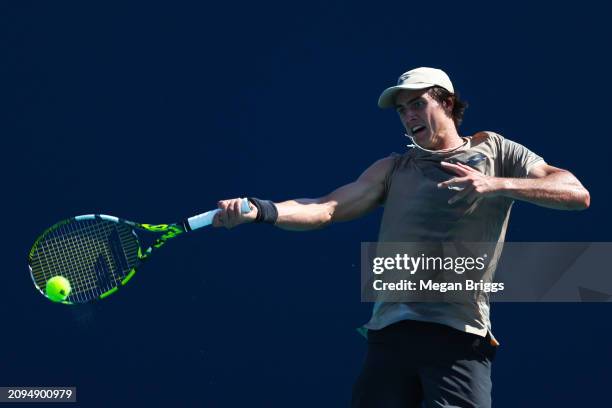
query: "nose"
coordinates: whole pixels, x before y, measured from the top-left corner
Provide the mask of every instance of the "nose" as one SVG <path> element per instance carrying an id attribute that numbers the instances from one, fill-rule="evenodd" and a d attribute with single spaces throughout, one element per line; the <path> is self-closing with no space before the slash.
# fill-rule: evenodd
<path id="1" fill-rule="evenodd" d="M 417 118 L 415 112 L 408 109 L 407 109 L 403 112 L 402 113 L 402 120 L 407 124 L 412 122 Z"/>

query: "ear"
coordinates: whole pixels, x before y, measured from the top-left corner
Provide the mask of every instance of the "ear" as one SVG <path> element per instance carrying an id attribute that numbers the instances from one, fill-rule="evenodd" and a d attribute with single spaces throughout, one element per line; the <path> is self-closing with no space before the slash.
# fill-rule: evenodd
<path id="1" fill-rule="evenodd" d="M 445 110 L 452 113 L 454 107 L 454 103 L 452 98 L 448 98 L 442 102 L 442 105 Z"/>

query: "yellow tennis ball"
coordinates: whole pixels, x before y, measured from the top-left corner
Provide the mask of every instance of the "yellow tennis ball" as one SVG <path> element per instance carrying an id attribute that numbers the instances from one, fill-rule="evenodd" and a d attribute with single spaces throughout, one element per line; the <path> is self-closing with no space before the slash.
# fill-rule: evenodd
<path id="1" fill-rule="evenodd" d="M 46 296 L 51 300 L 55 302 L 60 302 L 65 300 L 69 295 L 71 291 L 71 286 L 69 281 L 65 277 L 61 276 L 55 276 L 48 280 L 45 288 Z"/>

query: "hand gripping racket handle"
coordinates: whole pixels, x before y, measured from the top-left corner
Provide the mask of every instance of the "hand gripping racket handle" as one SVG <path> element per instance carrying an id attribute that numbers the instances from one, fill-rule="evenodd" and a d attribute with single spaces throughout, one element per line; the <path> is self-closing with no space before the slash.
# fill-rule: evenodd
<path id="1" fill-rule="evenodd" d="M 195 230 L 212 224 L 213 219 L 216 213 L 220 211 L 220 209 L 216 209 L 188 218 L 187 220 L 187 224 L 191 230 Z M 241 213 L 245 214 L 250 212 L 251 210 L 248 199 L 244 197 L 241 201 Z"/>

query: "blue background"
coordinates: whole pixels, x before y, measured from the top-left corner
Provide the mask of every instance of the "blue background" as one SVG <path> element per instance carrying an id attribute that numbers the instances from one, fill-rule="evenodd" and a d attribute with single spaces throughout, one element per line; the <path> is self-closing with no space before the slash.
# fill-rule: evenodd
<path id="1" fill-rule="evenodd" d="M 443 67 L 470 106 L 460 132 L 465 135 L 490 129 L 529 147 L 553 165 L 570 169 L 591 192 L 592 208 L 583 212 L 554 211 L 522 203 L 515 204 L 507 237 L 508 241 L 609 241 L 608 189 L 610 138 L 609 23 L 606 11 L 594 1 L 548 8 L 520 2 L 453 4 L 417 2 L 368 2 L 328 1 L 261 3 L 239 1 L 226 4 L 36 2 L 23 1 L 1 6 L 2 166 L 4 222 L 3 323 L 0 385 L 76 385 L 81 405 L 106 405 L 127 400 L 154 405 L 177 399 L 185 405 L 225 407 L 347 406 L 367 345 L 354 329 L 368 319 L 371 305 L 359 303 L 359 242 L 376 240 L 381 210 L 360 220 L 309 233 L 293 233 L 251 224 L 231 231 L 212 229 L 173 241 L 136 275 L 130 285 L 107 301 L 78 308 L 51 304 L 33 290 L 24 260 L 33 240 L 44 228 L 64 218 L 83 213 L 107 213 L 142 222 L 171 222 L 214 207 L 219 199 L 251 195 L 277 200 L 320 196 L 354 179 L 377 158 L 406 150 L 402 127 L 394 112 L 377 109 L 377 95 L 407 69 L 419 66 Z M 494 406 L 593 406 L 608 401 L 611 357 L 610 304 L 494 304 L 493 327 L 502 344 L 494 366 Z"/>

